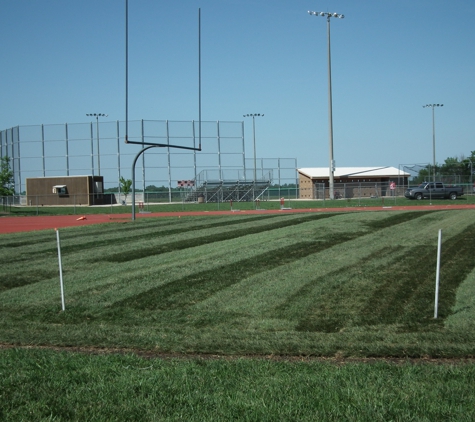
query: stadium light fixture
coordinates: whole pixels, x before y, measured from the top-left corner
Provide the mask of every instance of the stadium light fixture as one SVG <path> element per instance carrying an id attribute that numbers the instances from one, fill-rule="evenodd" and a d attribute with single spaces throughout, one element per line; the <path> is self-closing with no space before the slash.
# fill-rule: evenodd
<path id="1" fill-rule="evenodd" d="M 253 121 L 253 139 L 254 159 L 254 184 L 256 183 L 257 179 L 256 172 L 257 174 L 256 154 L 256 145 L 255 126 L 255 117 L 264 117 L 264 114 L 256 113 L 258 114 L 246 114 L 242 116 L 245 117 L 252 117 Z"/>
<path id="2" fill-rule="evenodd" d="M 441 107 L 444 105 L 442 104 L 427 104 L 422 106 L 424 107 L 422 108 L 431 108 L 432 110 L 432 127 L 433 147 L 433 175 L 434 189 L 435 187 L 436 178 L 435 175 L 436 162 L 435 143 L 435 108 L 437 107 Z"/>
<path id="3" fill-rule="evenodd" d="M 320 16 L 325 16 L 329 18 L 332 17 L 343 19 L 344 17 L 344 15 L 336 13 L 320 12 L 309 11 L 307 12 L 311 15 Z"/>
<path id="4" fill-rule="evenodd" d="M 343 19 L 345 15 L 335 13 L 308 11 L 310 15 L 318 16 L 322 16 L 327 18 L 327 39 L 328 61 L 328 97 L 329 119 L 329 191 L 329 198 L 334 200 L 334 179 L 335 163 L 333 149 L 333 130 L 332 107 L 332 94 L 331 71 L 331 55 L 330 32 L 330 18 L 336 18 Z"/>
<path id="5" fill-rule="evenodd" d="M 90 114 L 86 114 L 86 116 L 96 117 L 96 130 L 97 144 L 98 164 L 98 174 L 100 177 L 100 146 L 99 127 L 99 117 L 108 117 L 108 115 L 107 114 L 99 113 L 88 113 Z M 94 170 L 92 168 L 93 172 L 93 176 L 94 174 Z"/>

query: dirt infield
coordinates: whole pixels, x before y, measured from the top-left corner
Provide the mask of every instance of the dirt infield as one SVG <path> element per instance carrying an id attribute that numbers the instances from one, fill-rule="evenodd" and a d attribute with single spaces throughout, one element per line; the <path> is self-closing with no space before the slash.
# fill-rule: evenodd
<path id="1" fill-rule="evenodd" d="M 23 232 L 60 228 L 119 222 L 132 222 L 131 213 L 125 214 L 97 214 L 75 215 L 13 217 L 7 216 L 0 216 L 0 234 Z M 449 204 L 447 205 L 397 206 L 389 207 L 356 207 L 334 208 L 295 209 L 275 210 L 265 210 L 227 211 L 213 211 L 205 212 L 201 211 L 191 212 L 161 212 L 142 214 L 140 213 L 136 214 L 137 219 L 146 218 L 194 216 L 235 215 L 255 214 L 298 213 L 321 212 L 353 212 L 376 211 L 405 211 L 470 209 L 475 210 L 475 205 L 459 205 Z"/>

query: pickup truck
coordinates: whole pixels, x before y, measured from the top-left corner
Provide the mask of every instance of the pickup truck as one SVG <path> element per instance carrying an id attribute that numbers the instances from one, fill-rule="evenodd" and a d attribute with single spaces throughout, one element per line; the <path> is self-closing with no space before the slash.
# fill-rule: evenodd
<path id="1" fill-rule="evenodd" d="M 436 183 L 428 182 L 424 182 L 417 187 L 411 188 L 406 189 L 405 193 L 405 197 L 409 199 L 413 199 L 420 200 L 425 198 L 434 199 L 449 199 L 454 200 L 463 195 L 463 187 L 452 185 L 445 185 L 441 182 L 434 182 Z"/>

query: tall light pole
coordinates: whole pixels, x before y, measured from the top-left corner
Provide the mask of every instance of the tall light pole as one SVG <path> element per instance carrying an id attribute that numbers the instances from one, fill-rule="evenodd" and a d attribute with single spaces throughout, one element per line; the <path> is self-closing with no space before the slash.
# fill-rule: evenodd
<path id="1" fill-rule="evenodd" d="M 434 187 L 435 189 L 435 183 L 436 179 L 435 175 L 436 173 L 436 163 L 435 142 L 435 108 L 437 107 L 441 107 L 444 105 L 442 104 L 427 104 L 423 106 L 423 108 L 430 107 L 432 110 L 432 122 L 433 152 L 433 177 Z"/>
<path id="2" fill-rule="evenodd" d="M 327 32 L 328 66 L 328 96 L 329 118 L 329 188 L 330 190 L 329 195 L 330 199 L 334 199 L 334 176 L 335 164 L 333 150 L 333 132 L 332 109 L 332 94 L 331 71 L 331 55 L 330 32 L 330 18 L 336 18 L 343 19 L 345 15 L 335 13 L 308 11 L 310 15 L 318 16 L 322 16 L 327 18 Z"/>
<path id="3" fill-rule="evenodd" d="M 86 116 L 91 116 L 96 117 L 96 133 L 97 141 L 98 161 L 98 174 L 100 177 L 100 146 L 99 127 L 99 117 L 108 117 L 108 115 L 107 114 L 97 113 L 92 113 L 90 114 L 86 114 Z"/>
<path id="4" fill-rule="evenodd" d="M 245 117 L 252 117 L 253 121 L 253 140 L 254 160 L 254 183 L 256 183 L 257 179 L 256 174 L 257 170 L 256 157 L 256 145 L 255 126 L 255 117 L 264 117 L 264 114 L 246 114 L 242 116 Z"/>

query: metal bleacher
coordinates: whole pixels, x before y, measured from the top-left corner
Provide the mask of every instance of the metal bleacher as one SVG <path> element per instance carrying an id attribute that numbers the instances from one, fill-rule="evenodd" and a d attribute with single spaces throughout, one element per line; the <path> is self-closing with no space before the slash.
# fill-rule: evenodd
<path id="1" fill-rule="evenodd" d="M 206 178 L 207 172 L 203 171 L 194 182 L 194 188 L 188 191 L 184 198 L 184 202 L 229 202 L 227 201 L 242 202 L 253 201 L 257 199 L 261 199 L 272 183 L 272 170 L 263 176 L 255 180 L 235 179 L 228 179 Z"/>

